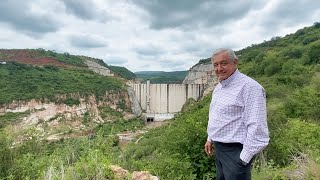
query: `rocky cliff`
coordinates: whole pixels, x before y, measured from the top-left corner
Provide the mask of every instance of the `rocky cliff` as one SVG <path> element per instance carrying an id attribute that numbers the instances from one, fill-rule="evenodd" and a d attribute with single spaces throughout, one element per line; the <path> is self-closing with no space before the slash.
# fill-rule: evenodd
<path id="1" fill-rule="evenodd" d="M 142 109 L 138 100 L 132 87 L 128 87 L 128 94 L 130 99 L 131 105 L 131 107 L 132 113 L 138 116 L 140 116 L 142 113 Z"/>
<path id="2" fill-rule="evenodd" d="M 114 74 L 110 72 L 112 71 L 106 67 L 102 66 L 95 62 L 89 60 L 85 60 L 85 62 L 89 69 L 99 74 L 106 76 L 114 76 Z"/>
<path id="3" fill-rule="evenodd" d="M 203 96 L 205 96 L 210 93 L 211 93 L 214 87 L 217 83 L 218 82 L 213 70 L 213 67 L 210 61 L 205 63 L 198 64 L 190 68 L 190 69 L 186 77 L 183 82 L 183 84 L 205 84 L 205 86 L 203 92 Z"/>
<path id="4" fill-rule="evenodd" d="M 137 98 L 135 95 L 133 88 L 130 87 L 130 85 L 127 89 L 129 99 L 131 103 L 130 102 L 130 107 L 132 111 L 132 113 L 138 116 L 139 116 L 142 114 L 142 110 Z M 88 60 L 85 59 L 85 63 L 86 63 L 89 69 L 101 75 L 106 76 L 116 76 L 112 73 L 111 73 L 110 69 L 107 68 L 98 64 L 98 63 Z M 126 84 L 130 84 L 130 80 L 126 81 L 129 82 Z"/>
<path id="5" fill-rule="evenodd" d="M 64 134 L 70 134 L 71 131 L 79 134 L 93 128 L 98 124 L 108 121 L 113 121 L 122 118 L 126 120 L 131 119 L 141 114 L 141 108 L 136 104 L 136 100 L 128 92 L 124 91 L 125 92 L 106 92 L 102 98 L 97 99 L 94 95 L 86 96 L 81 96 L 78 94 L 60 95 L 56 96 L 54 102 L 45 100 L 15 101 L 9 104 L 1 105 L 0 108 L 0 115 L 11 113 L 23 113 L 24 115 L 17 121 L 18 123 L 13 124 L 13 130 L 17 133 L 35 127 L 38 131 L 44 133 L 40 135 L 49 140 L 62 138 Z M 78 101 L 78 103 L 73 105 L 68 105 L 63 103 L 68 97 Z M 117 113 L 117 116 L 112 115 Z"/>
<path id="6" fill-rule="evenodd" d="M 190 69 L 186 77 L 183 82 L 183 84 L 206 84 L 213 79 L 214 75 L 213 68 L 211 62 L 206 63 L 200 64 L 199 64 L 190 68 Z"/>

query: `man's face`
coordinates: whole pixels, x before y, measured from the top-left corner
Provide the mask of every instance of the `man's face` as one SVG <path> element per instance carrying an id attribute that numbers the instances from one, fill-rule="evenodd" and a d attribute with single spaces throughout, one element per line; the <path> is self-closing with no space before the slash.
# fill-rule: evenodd
<path id="1" fill-rule="evenodd" d="M 230 58 L 227 53 L 228 52 L 222 52 L 218 54 L 211 58 L 215 73 L 220 81 L 227 79 L 237 68 L 237 64 L 238 62 L 236 58 L 233 62 Z"/>

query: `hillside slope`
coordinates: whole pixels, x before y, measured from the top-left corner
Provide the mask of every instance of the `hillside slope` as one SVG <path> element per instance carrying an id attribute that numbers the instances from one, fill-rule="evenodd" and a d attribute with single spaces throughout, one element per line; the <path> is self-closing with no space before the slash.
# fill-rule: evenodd
<path id="1" fill-rule="evenodd" d="M 87 145 L 86 137 L 95 137 L 98 132 L 103 132 L 103 140 L 108 148 L 118 143 L 117 133 L 135 129 L 143 126 L 143 122 L 134 114 L 138 110 L 133 111 L 133 98 L 125 79 L 116 74 L 112 76 L 108 67 L 102 60 L 87 57 L 70 55 L 66 53 L 62 54 L 40 49 L 36 50 L 0 50 L 0 145 L 0 157 L 3 161 L 0 166 L 0 179 L 39 179 L 46 176 L 46 168 L 49 168 L 48 173 L 52 172 L 50 168 L 57 159 L 57 167 L 69 156 L 66 152 L 71 151 L 74 159 L 63 165 L 73 165 L 79 158 L 87 155 L 92 150 Z M 76 178 L 73 172 L 69 179 L 82 179 L 89 176 L 78 174 Z M 72 144 L 78 148 L 73 149 Z M 33 160 L 27 158 L 31 156 Z M 109 172 L 107 168 L 104 172 Z"/>
<path id="2" fill-rule="evenodd" d="M 270 179 L 274 178 L 287 179 L 297 178 L 294 173 L 302 170 L 303 179 L 308 178 L 315 179 L 319 178 L 320 162 L 320 144 L 317 140 L 320 136 L 320 110 L 320 24 L 316 22 L 313 26 L 302 29 L 293 34 L 288 35 L 282 38 L 278 37 L 236 52 L 240 59 L 240 71 L 253 77 L 265 87 L 267 94 L 268 123 L 271 137 L 270 144 L 261 157 L 257 159 L 254 171 L 254 179 Z M 138 145 L 133 145 L 121 155 L 123 157 L 119 163 L 130 169 L 146 169 L 157 175 L 162 179 L 203 179 L 211 179 L 215 176 L 213 162 L 215 160 L 206 157 L 203 148 L 206 138 L 206 130 L 208 110 L 210 99 L 210 95 L 202 101 L 189 106 L 169 125 L 145 135 Z M 308 164 L 295 164 L 294 158 L 299 159 L 302 152 L 312 158 L 307 161 L 313 163 L 312 167 Z M 207 63 L 208 59 L 199 63 Z"/>
<path id="3" fill-rule="evenodd" d="M 77 69 L 73 68 L 61 69 L 54 66 L 46 65 L 43 67 L 37 67 L 30 65 L 26 65 L 15 63 L 9 63 L 5 65 L 0 65 L 0 75 L 1 73 L 0 83 L 4 85 L 0 87 L 1 94 L 0 95 L 0 105 L 2 104 L 9 103 L 15 100 L 48 99 L 54 99 L 54 95 L 77 93 L 84 95 L 85 94 L 94 94 L 98 97 L 104 95 L 106 91 L 121 91 L 125 90 L 125 84 L 119 80 L 111 77 L 105 77 L 94 73 L 86 69 Z"/>
<path id="4" fill-rule="evenodd" d="M 72 55 L 66 52 L 64 53 L 58 53 L 54 51 L 47 50 L 41 48 L 37 49 L 0 49 L 0 62 L 15 62 L 23 64 L 27 64 L 36 65 L 40 66 L 49 65 L 66 68 L 88 68 L 93 70 L 93 71 L 98 73 L 101 72 L 101 69 L 107 69 L 101 74 L 104 75 L 121 77 L 125 79 L 131 80 L 136 78 L 134 73 L 125 68 L 116 66 L 110 66 L 104 63 L 104 61 L 100 59 L 85 56 L 77 55 Z M 99 67 L 93 64 L 97 64 L 102 67 Z"/>
<path id="5" fill-rule="evenodd" d="M 85 131 L 93 128 L 99 124 L 114 120 L 123 119 L 127 120 L 137 115 L 141 114 L 141 110 L 135 103 L 129 88 L 126 84 L 126 80 L 113 75 L 102 60 L 81 56 L 77 56 L 66 54 L 60 54 L 49 51 L 39 50 L 0 50 L 1 61 L 0 68 L 0 100 L 0 129 L 12 125 L 17 130 L 16 134 L 19 134 L 26 129 L 36 127 L 45 133 L 44 138 L 51 139 L 51 135 L 58 133 L 63 133 L 68 135 Z M 58 138 L 64 137 L 64 134 L 60 134 Z M 51 57 L 47 57 L 45 53 L 49 53 Z"/>
<path id="6" fill-rule="evenodd" d="M 117 146 L 117 139 L 110 135 L 119 129 L 123 129 L 125 123 L 121 121 L 117 126 L 107 124 L 97 128 L 97 133 L 95 138 L 70 139 L 63 140 L 53 143 L 47 143 L 36 138 L 33 131 L 28 133 L 31 140 L 14 148 L 7 132 L 0 132 L 0 157 L 3 161 L 0 165 L 0 177 L 6 179 L 38 179 L 51 177 L 58 179 L 113 179 L 109 166 L 111 164 L 119 164 L 129 170 L 148 170 L 162 179 L 214 179 L 215 173 L 214 158 L 209 158 L 205 155 L 204 146 L 206 139 L 206 126 L 210 99 L 210 95 L 199 102 L 190 101 L 184 106 L 183 111 L 176 116 L 172 122 L 165 126 L 148 132 L 129 145 L 126 149 L 122 150 Z M 293 34 L 288 35 L 282 38 L 278 37 L 262 43 L 244 49 L 237 52 L 240 59 L 240 71 L 253 77 L 265 87 L 267 94 L 268 123 L 271 137 L 270 144 L 261 156 L 257 157 L 253 171 L 253 179 L 319 179 L 320 165 L 320 145 L 319 140 L 320 134 L 320 84 L 320 24 L 316 22 L 313 26 L 302 29 Z M 136 127 L 135 123 L 130 127 Z M 7 119 L 13 117 L 8 115 Z"/>

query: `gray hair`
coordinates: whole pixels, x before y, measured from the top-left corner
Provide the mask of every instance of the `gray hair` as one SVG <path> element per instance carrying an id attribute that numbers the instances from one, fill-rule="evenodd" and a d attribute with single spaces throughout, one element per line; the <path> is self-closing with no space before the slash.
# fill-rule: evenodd
<path id="1" fill-rule="evenodd" d="M 227 52 L 228 56 L 229 56 L 231 61 L 234 61 L 236 58 L 238 61 L 238 58 L 233 50 L 228 48 L 222 48 L 215 50 L 212 56 L 213 58 L 217 55 L 223 52 Z"/>

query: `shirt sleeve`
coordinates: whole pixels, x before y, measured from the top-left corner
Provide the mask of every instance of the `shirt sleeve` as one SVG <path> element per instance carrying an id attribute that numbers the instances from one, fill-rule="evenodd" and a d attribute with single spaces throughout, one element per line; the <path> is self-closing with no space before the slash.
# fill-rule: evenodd
<path id="1" fill-rule="evenodd" d="M 240 154 L 240 159 L 248 164 L 253 157 L 253 156 L 261 151 L 268 145 L 269 141 L 269 134 L 267 124 L 266 101 L 266 97 L 264 89 L 260 86 L 254 85 L 249 87 L 245 88 L 244 95 L 244 101 L 245 105 L 244 114 L 244 118 L 246 130 L 246 138 L 243 144 L 243 148 Z"/>

